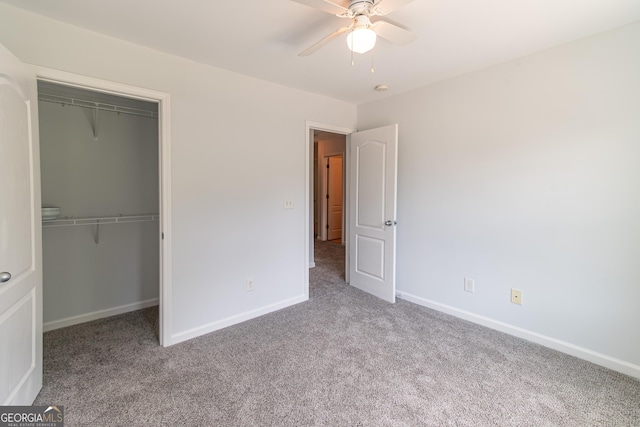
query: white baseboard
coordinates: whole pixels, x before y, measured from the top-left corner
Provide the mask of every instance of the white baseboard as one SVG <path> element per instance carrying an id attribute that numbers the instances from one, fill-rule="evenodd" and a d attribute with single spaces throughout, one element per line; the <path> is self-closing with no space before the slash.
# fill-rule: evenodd
<path id="1" fill-rule="evenodd" d="M 157 306 L 159 303 L 159 298 L 154 298 L 147 300 L 138 302 L 116 307 L 96 311 L 84 314 L 74 316 L 58 320 L 51 321 L 43 323 L 43 331 L 45 332 L 65 327 L 83 323 L 99 319 L 113 316 L 153 306 Z"/>
<path id="2" fill-rule="evenodd" d="M 310 262 L 309 264 L 309 268 L 314 268 L 316 264 L 314 263 L 316 262 Z"/>
<path id="3" fill-rule="evenodd" d="M 521 338 L 593 363 L 616 371 L 636 378 L 640 379 L 640 366 L 563 341 L 521 328 L 486 317 L 433 301 L 400 291 L 398 291 L 397 296 L 402 299 L 429 308 L 502 332 Z"/>
<path id="4" fill-rule="evenodd" d="M 308 296 L 302 295 L 253 310 L 236 315 L 176 334 L 172 336 L 171 345 L 173 345 L 230 326 L 270 313 L 308 300 Z"/>

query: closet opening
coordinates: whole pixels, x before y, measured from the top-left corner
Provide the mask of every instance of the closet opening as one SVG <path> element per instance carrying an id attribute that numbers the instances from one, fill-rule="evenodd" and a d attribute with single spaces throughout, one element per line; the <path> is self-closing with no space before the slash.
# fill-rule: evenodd
<path id="1" fill-rule="evenodd" d="M 162 165 L 159 112 L 159 103 L 45 80 L 38 80 L 38 99 L 42 196 L 43 282 L 43 330 L 47 331 L 147 308 L 150 325 L 161 344 L 168 345 L 163 339 L 162 310 L 163 253 L 162 248 Z M 152 308 L 160 305 L 160 311 Z"/>

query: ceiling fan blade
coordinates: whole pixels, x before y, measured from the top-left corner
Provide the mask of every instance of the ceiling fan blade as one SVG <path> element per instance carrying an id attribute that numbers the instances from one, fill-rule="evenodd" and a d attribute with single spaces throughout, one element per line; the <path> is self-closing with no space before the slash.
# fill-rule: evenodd
<path id="1" fill-rule="evenodd" d="M 414 41 L 418 36 L 409 31 L 388 22 L 384 21 L 376 21 L 372 26 L 377 35 L 393 43 L 401 45 L 405 45 L 410 43 Z"/>
<path id="2" fill-rule="evenodd" d="M 339 29 L 325 37 L 308 48 L 298 55 L 302 57 L 307 56 L 315 52 L 339 36 L 344 33 L 350 30 L 352 26 L 347 26 L 349 27 L 344 27 Z"/>
<path id="3" fill-rule="evenodd" d="M 414 0 L 379 0 L 374 3 L 373 9 L 373 14 L 381 16 L 385 15 L 398 9 L 413 1 Z"/>
<path id="4" fill-rule="evenodd" d="M 292 1 L 312 7 L 323 11 L 331 14 L 338 15 L 344 14 L 349 12 L 348 8 L 334 2 L 327 0 L 292 0 Z"/>

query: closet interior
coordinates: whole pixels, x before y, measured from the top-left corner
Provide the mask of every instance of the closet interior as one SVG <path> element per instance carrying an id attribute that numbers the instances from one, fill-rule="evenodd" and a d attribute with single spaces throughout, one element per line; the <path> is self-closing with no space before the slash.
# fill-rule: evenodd
<path id="1" fill-rule="evenodd" d="M 38 85 L 38 96 L 43 222 L 43 318 L 45 331 L 151 306 L 158 304 L 160 272 L 159 225 L 159 167 L 158 106 L 153 103 L 40 81 Z"/>

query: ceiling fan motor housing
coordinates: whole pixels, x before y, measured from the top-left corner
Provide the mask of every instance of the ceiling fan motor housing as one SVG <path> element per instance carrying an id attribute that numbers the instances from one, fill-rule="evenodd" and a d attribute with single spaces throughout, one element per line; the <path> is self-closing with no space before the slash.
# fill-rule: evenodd
<path id="1" fill-rule="evenodd" d="M 354 19 L 354 27 L 353 25 L 354 30 L 356 29 L 363 28 L 367 28 L 371 26 L 371 22 L 368 16 L 366 15 L 357 15 Z"/>
<path id="2" fill-rule="evenodd" d="M 374 0 L 352 0 L 348 8 L 350 13 L 351 17 L 357 17 L 361 15 L 369 16 L 373 12 Z"/>

